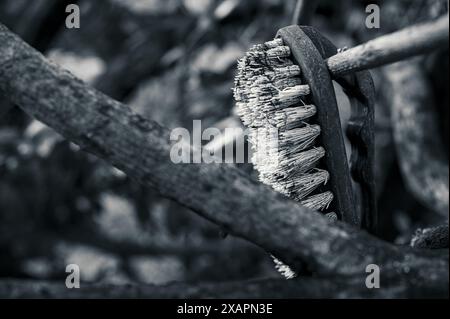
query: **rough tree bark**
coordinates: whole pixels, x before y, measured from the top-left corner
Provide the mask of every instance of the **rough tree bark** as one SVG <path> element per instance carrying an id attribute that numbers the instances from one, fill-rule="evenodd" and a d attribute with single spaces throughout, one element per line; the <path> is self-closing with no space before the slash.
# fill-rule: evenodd
<path id="1" fill-rule="evenodd" d="M 0 4 L 0 20 L 22 37 L 23 39 L 42 52 L 46 51 L 53 37 L 60 29 L 64 22 L 64 17 L 55 13 L 64 11 L 65 7 L 70 3 L 74 3 L 77 1 L 67 0 L 60 1 L 56 0 L 39 0 L 31 2 L 22 0 L 17 0 L 13 1 L 3 1 Z M 0 101 L 1 104 L 5 104 L 0 107 L 0 117 L 12 109 L 14 105 L 5 103 L 4 101 Z"/>
<path id="2" fill-rule="evenodd" d="M 419 229 L 416 233 L 411 242 L 411 247 L 421 248 L 436 249 L 449 248 L 449 226 L 447 222 L 447 224 L 441 225 L 436 227 L 424 229 L 423 230 Z"/>
<path id="3" fill-rule="evenodd" d="M 389 292 L 398 291 L 397 297 L 416 296 L 448 296 L 448 250 L 416 250 L 409 247 L 396 247 L 343 223 L 332 223 L 317 213 L 275 192 L 231 166 L 222 164 L 175 164 L 170 161 L 171 144 L 168 130 L 157 123 L 134 114 L 128 107 L 108 97 L 83 83 L 67 72 L 50 63 L 40 54 L 0 24 L 0 93 L 15 103 L 32 116 L 45 123 L 82 148 L 106 160 L 139 182 L 157 189 L 161 194 L 178 202 L 223 228 L 226 232 L 246 239 L 258 245 L 295 269 L 303 262 L 316 276 L 336 280 L 335 286 L 342 280 L 350 280 L 351 284 L 343 287 L 363 296 L 365 289 L 366 265 L 375 263 L 381 268 L 386 297 L 390 296 Z M 299 286 L 295 296 L 300 296 L 302 292 Z M 293 287 L 297 281 L 285 284 Z"/>

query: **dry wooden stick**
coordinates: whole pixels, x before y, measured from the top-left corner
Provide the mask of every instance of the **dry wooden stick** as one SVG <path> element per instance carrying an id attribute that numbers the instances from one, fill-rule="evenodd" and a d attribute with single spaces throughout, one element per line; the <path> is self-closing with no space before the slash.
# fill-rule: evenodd
<path id="1" fill-rule="evenodd" d="M 433 51 L 441 47 L 448 46 L 449 38 L 449 17 L 446 15 L 434 21 L 412 26 L 390 34 L 385 35 L 360 45 L 337 54 L 327 59 L 327 65 L 332 76 L 337 77 L 358 71 L 365 70 L 392 63 L 411 57 Z"/>

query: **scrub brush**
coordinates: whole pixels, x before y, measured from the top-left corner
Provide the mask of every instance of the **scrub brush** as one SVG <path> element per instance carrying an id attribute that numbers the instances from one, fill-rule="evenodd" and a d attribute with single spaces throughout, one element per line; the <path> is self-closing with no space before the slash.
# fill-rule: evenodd
<path id="1" fill-rule="evenodd" d="M 261 45 L 254 45 L 238 63 L 238 73 L 235 80 L 234 96 L 236 101 L 237 113 L 243 123 L 249 130 L 249 139 L 253 152 L 252 162 L 259 173 L 259 177 L 262 182 L 273 187 L 277 191 L 297 201 L 309 208 L 324 212 L 329 219 L 334 220 L 338 219 L 338 215 L 329 209 L 335 196 L 330 188 L 326 187 L 331 175 L 321 161 L 326 154 L 326 150 L 318 141 L 322 128 L 317 122 L 317 107 L 309 101 L 310 87 L 302 82 L 300 66 L 295 64 L 291 59 L 291 52 L 289 47 L 285 45 L 283 39 L 279 38 Z M 288 279 L 295 277 L 296 273 L 289 267 L 273 256 L 276 269 Z"/>
<path id="2" fill-rule="evenodd" d="M 248 136 L 253 152 L 252 161 L 261 181 L 281 193 L 307 207 L 323 213 L 331 220 L 339 219 L 360 227 L 362 216 L 357 213 L 350 174 L 335 94 L 323 56 L 316 47 L 315 43 L 297 25 L 279 30 L 277 39 L 252 47 L 238 63 L 238 73 L 235 79 L 234 95 L 236 102 L 236 112 L 250 132 Z M 272 255 L 277 269 L 287 278 L 294 278 L 297 273 Z M 365 106 L 356 101 L 358 110 L 368 110 L 367 114 L 368 122 L 358 126 L 360 128 L 367 124 L 373 124 L 373 105 L 369 98 Z M 335 49 L 327 53 L 336 53 L 337 49 L 318 35 L 310 34 L 322 48 L 328 44 Z M 358 139 L 359 130 L 353 137 L 353 141 L 360 145 L 365 144 Z M 366 142 L 372 144 L 365 148 L 373 151 L 373 139 L 369 136 Z M 367 165 L 356 165 L 355 173 L 359 173 Z M 355 154 L 357 162 L 362 159 Z M 371 160 L 364 163 L 372 165 Z M 366 174 L 370 179 L 372 174 Z M 350 101 L 356 102 L 349 97 Z"/>
<path id="3" fill-rule="evenodd" d="M 277 191 L 299 202 L 304 206 L 322 212 L 332 220 L 338 219 L 376 234 L 377 221 L 374 176 L 374 91 L 373 82 L 369 72 L 364 70 L 435 50 L 448 44 L 448 15 L 431 22 L 414 26 L 382 37 L 342 52 L 314 28 L 294 25 L 279 29 L 276 39 L 252 47 L 239 62 L 234 91 L 237 113 L 249 131 L 249 141 L 254 152 L 252 160 L 262 182 L 271 186 Z M 349 169 L 332 78 L 341 85 L 351 104 L 351 114 L 346 131 L 352 150 Z M 295 277 L 297 273 L 274 257 L 277 269 L 289 278 Z"/>

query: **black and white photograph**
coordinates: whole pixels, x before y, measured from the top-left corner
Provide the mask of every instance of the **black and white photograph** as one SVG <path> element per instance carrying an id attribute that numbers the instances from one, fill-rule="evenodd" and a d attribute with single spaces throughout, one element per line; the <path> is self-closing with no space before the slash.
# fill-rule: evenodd
<path id="1" fill-rule="evenodd" d="M 172 304 L 158 303 L 164 314 L 185 317 L 272 317 L 287 309 L 289 300 L 372 299 L 449 299 L 449 3 L 443 0 L 0 0 L 0 299 L 120 299 L 173 300 Z"/>

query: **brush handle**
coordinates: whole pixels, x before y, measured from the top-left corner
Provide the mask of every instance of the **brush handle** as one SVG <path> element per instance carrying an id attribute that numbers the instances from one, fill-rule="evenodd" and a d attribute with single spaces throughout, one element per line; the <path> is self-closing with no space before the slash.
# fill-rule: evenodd
<path id="1" fill-rule="evenodd" d="M 336 46 L 312 27 L 289 26 L 280 30 L 278 34 L 291 49 L 293 56 L 302 69 L 304 79 L 311 86 L 312 98 L 318 110 L 318 118 L 322 131 L 322 142 L 329 156 L 325 163 L 330 171 L 332 189 L 340 202 L 352 201 L 351 205 L 356 205 L 353 212 L 339 210 L 339 214 L 342 220 L 361 227 L 372 233 L 376 233 L 377 223 L 377 215 L 375 191 L 374 164 L 374 104 L 375 92 L 372 79 L 369 72 L 363 71 L 352 75 L 336 77 L 335 79 L 343 88 L 351 104 L 351 115 L 347 128 L 347 135 L 352 146 L 352 152 L 350 162 L 350 173 L 357 185 L 355 195 L 352 186 L 348 186 L 350 178 L 343 141 L 336 99 L 331 77 L 324 60 L 338 52 Z M 340 169 L 335 173 L 333 169 Z M 348 195 L 348 188 L 352 194 Z"/>
<path id="2" fill-rule="evenodd" d="M 336 82 L 340 84 L 347 96 L 351 106 L 351 114 L 347 126 L 346 133 L 352 147 L 352 151 L 350 161 L 350 168 L 352 176 L 358 187 L 354 190 L 359 194 L 355 197 L 358 207 L 360 222 L 360 226 L 371 233 L 376 234 L 377 230 L 378 219 L 376 199 L 375 176 L 374 170 L 375 164 L 375 139 L 374 116 L 375 90 L 372 78 L 369 71 L 362 71 L 344 76 L 338 76 L 333 78 Z M 299 28 L 309 37 L 321 54 L 324 59 L 334 54 L 337 50 L 336 46 L 328 39 L 321 34 L 317 29 L 305 26 Z"/>
<path id="3" fill-rule="evenodd" d="M 293 59 L 296 64 L 300 66 L 302 81 L 310 86 L 311 94 L 305 98 L 312 100 L 304 102 L 314 104 L 317 110 L 317 121 L 321 128 L 321 133 L 318 141 L 325 149 L 324 163 L 330 175 L 329 185 L 334 195 L 331 209 L 335 210 L 341 220 L 351 224 L 359 226 L 361 221 L 354 205 L 354 198 L 342 131 L 340 119 L 336 97 L 331 78 L 324 60 L 324 58 L 310 38 L 297 26 L 290 26 L 279 30 L 277 36 L 282 38 L 285 44 L 290 47 Z"/>
<path id="4" fill-rule="evenodd" d="M 395 62 L 411 57 L 433 51 L 441 47 L 448 47 L 449 39 L 449 16 L 446 15 L 434 21 L 412 26 L 390 34 L 385 35 L 334 55 L 328 58 L 326 62 L 329 70 L 333 77 L 337 77 L 363 70 L 365 70 Z"/>

